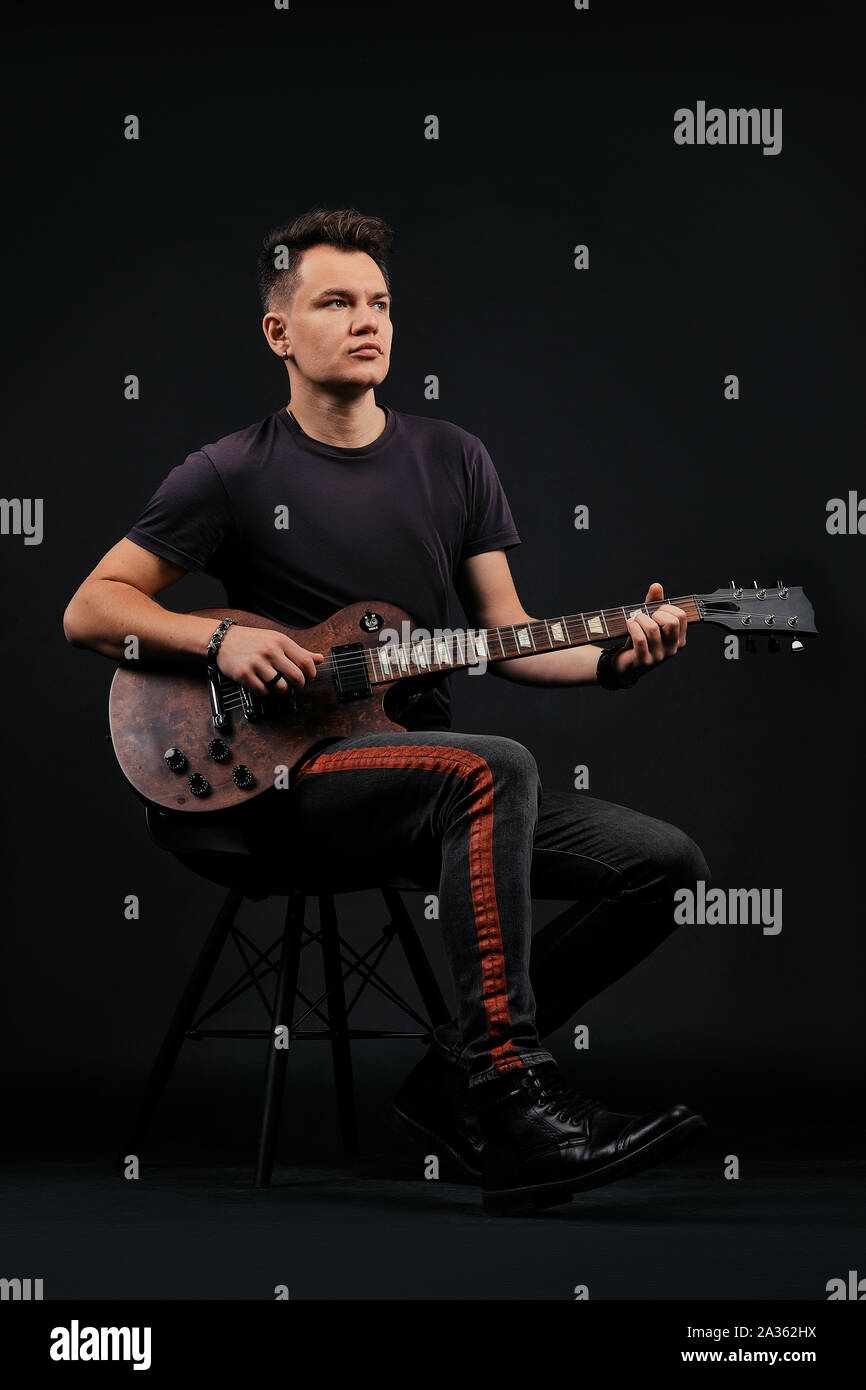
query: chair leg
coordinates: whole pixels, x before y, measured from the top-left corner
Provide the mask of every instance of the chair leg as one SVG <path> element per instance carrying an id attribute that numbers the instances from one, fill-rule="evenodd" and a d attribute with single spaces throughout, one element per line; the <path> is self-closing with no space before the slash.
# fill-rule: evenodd
<path id="1" fill-rule="evenodd" d="M 328 1019 L 332 1035 L 331 1044 L 339 1117 L 345 1156 L 357 1156 L 359 1149 L 350 1040 L 348 1036 L 348 1023 L 336 913 L 333 895 L 326 894 L 319 897 L 323 963 L 326 988 L 328 992 Z"/>
<path id="2" fill-rule="evenodd" d="M 167 1031 L 153 1067 L 135 1124 L 129 1136 L 126 1153 L 138 1153 L 152 1118 L 155 1109 L 169 1079 L 187 1032 L 194 1019 L 244 896 L 239 890 L 231 889 L 227 894 L 190 975 Z"/>
<path id="3" fill-rule="evenodd" d="M 435 1027 L 448 1022 L 452 1016 L 441 991 L 437 980 L 399 891 L 395 889 L 383 888 L 382 892 L 411 972 L 433 1026 Z"/>
<path id="4" fill-rule="evenodd" d="M 302 945 L 305 896 L 291 891 L 287 906 L 272 1018 L 272 1029 L 267 1053 L 263 1114 L 254 1184 L 256 1188 L 266 1188 L 270 1186 L 285 1084 L 285 1075 L 289 1048 L 276 1048 L 274 1041 L 277 1027 L 285 1024 L 291 1033 Z"/>

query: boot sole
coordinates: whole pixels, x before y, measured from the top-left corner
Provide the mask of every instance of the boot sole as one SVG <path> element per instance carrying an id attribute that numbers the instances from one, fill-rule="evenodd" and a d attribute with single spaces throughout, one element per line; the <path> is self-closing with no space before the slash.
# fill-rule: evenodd
<path id="1" fill-rule="evenodd" d="M 518 1215 L 569 1202 L 574 1193 L 601 1186 L 632 1174 L 678 1152 L 708 1128 L 701 1116 L 695 1115 L 681 1122 L 642 1147 L 591 1172 L 572 1178 L 549 1183 L 514 1188 L 482 1191 L 482 1206 L 486 1213 L 496 1215 Z"/>
<path id="2" fill-rule="evenodd" d="M 420 1135 L 435 1142 L 440 1147 L 445 1149 L 450 1156 L 460 1167 L 463 1171 L 471 1176 L 476 1182 L 480 1182 L 482 1175 L 480 1169 L 473 1167 L 440 1135 L 426 1128 L 417 1121 L 398 1109 L 396 1105 L 392 1104 L 391 1109 L 392 1115 L 397 1122 L 397 1129 L 406 1133 L 417 1139 Z"/>

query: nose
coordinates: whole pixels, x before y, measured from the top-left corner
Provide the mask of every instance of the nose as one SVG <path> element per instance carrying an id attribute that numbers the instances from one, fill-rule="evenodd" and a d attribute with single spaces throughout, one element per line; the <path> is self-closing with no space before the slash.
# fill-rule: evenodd
<path id="1" fill-rule="evenodd" d="M 362 308 L 359 312 L 358 316 L 353 325 L 353 332 L 358 335 L 372 331 L 378 332 L 377 316 L 371 308 Z"/>

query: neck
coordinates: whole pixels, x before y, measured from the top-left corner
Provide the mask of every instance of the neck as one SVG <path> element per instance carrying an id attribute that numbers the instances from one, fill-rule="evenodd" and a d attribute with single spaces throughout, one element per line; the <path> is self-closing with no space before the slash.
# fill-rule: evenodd
<path id="1" fill-rule="evenodd" d="M 362 396 L 349 399 L 311 391 L 303 385 L 292 385 L 289 409 L 305 434 L 318 441 L 338 447 L 358 448 L 374 442 L 382 432 L 387 420 L 385 410 L 376 404 L 373 391 L 369 390 Z"/>
<path id="2" fill-rule="evenodd" d="M 363 659 L 374 684 L 388 683 L 406 676 L 454 670 L 479 664 L 482 660 L 489 663 L 602 641 L 608 637 L 628 636 L 627 618 L 640 611 L 650 616 L 667 601 L 683 607 L 689 623 L 704 621 L 695 594 L 682 597 L 538 620 L 534 619 L 500 627 L 449 631 L 441 639 L 371 646 L 363 650 Z M 357 659 L 347 655 L 348 662 Z"/>

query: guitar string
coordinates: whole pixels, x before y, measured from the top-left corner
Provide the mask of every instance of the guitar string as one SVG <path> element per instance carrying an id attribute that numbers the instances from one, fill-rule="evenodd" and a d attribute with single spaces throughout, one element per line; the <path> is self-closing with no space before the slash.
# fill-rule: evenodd
<path id="1" fill-rule="evenodd" d="M 354 669 L 366 668 L 366 653 L 380 651 L 384 653 L 392 652 L 402 644 L 392 644 L 371 644 L 358 653 L 332 655 L 329 660 L 329 675 L 336 683 L 338 666 L 341 674 L 350 675 Z M 566 617 L 552 618 L 546 622 L 563 622 L 567 626 L 576 621 L 608 614 L 621 613 L 620 609 L 587 610 L 585 614 L 570 615 Z M 435 672 L 433 667 L 425 669 L 421 667 L 418 672 L 401 672 L 398 676 L 382 681 L 375 680 L 374 684 L 389 684 L 393 680 Z M 667 602 L 679 604 L 694 602 L 693 595 L 678 599 L 652 601 L 649 605 L 643 604 L 641 608 L 651 607 L 653 611 Z M 533 620 L 530 624 L 521 623 L 512 625 L 515 627 L 540 629 L 546 626 L 545 620 Z M 410 650 L 420 647 L 424 650 L 425 656 L 432 656 L 431 643 L 425 641 L 411 644 Z M 461 665 L 456 669 L 466 669 L 478 663 L 464 661 L 461 657 Z M 455 667 L 452 663 L 435 671 L 436 675 Z M 578 643 L 570 642 L 568 646 L 588 645 L 586 641 Z M 519 656 L 532 654 L 528 652 L 516 652 L 514 659 Z M 592 634 L 603 639 L 610 634 Z M 561 650 L 565 648 L 564 643 L 562 648 L 552 647 L 547 650 Z M 393 656 L 391 660 L 399 666 L 399 662 Z M 494 631 L 497 629 L 480 629 L 480 631 Z M 623 618 L 619 617 L 614 620 L 620 623 Z M 504 630 L 508 625 L 501 625 L 500 630 Z M 504 656 L 496 659 L 510 659 Z M 456 630 L 462 634 L 466 630 Z M 611 635 L 619 636 L 623 634 L 616 633 Z"/>
<path id="2" fill-rule="evenodd" d="M 585 620 L 602 617 L 607 625 L 608 615 L 618 623 L 622 623 L 624 611 L 649 610 L 655 611 L 668 602 L 680 606 L 691 604 L 698 619 L 697 602 L 694 594 L 678 598 L 657 600 L 639 605 L 624 605 L 615 609 L 587 610 L 583 613 L 562 616 L 545 620 L 533 620 L 529 623 L 520 622 L 513 625 L 501 625 L 497 628 L 467 629 L 458 629 L 451 632 L 454 639 L 468 631 L 482 632 L 503 631 L 510 626 L 523 629 L 534 629 L 540 633 L 542 629 L 547 629 L 549 623 L 563 623 L 567 629 L 570 624 L 581 621 L 588 635 L 588 626 Z M 385 653 L 392 652 L 406 644 L 389 644 L 372 644 L 363 648 L 361 652 L 346 654 L 331 655 L 328 663 L 322 663 L 329 668 L 328 675 L 336 683 L 338 673 L 348 675 L 355 669 L 366 668 L 366 653 L 378 651 Z M 396 680 L 435 672 L 433 667 L 427 669 L 421 668 L 416 672 L 402 672 L 397 676 L 380 681 L 374 681 L 376 685 L 389 684 Z M 410 653 L 420 646 L 426 656 L 432 656 L 433 639 L 409 644 Z M 236 698 L 229 694 L 224 701 L 225 707 L 235 709 L 242 707 L 243 702 L 239 694 Z M 456 669 L 466 669 L 478 664 L 461 659 L 461 665 Z M 440 668 L 435 673 L 440 674 L 454 668 L 452 663 Z M 572 642 L 566 644 L 571 647 L 592 644 L 590 640 L 576 643 Z M 514 658 L 501 657 L 496 659 L 514 659 L 532 654 L 527 652 L 518 652 Z M 621 633 L 609 634 L 592 634 L 602 640 L 609 635 L 621 636 Z M 240 690 L 237 682 L 227 682 L 231 689 Z M 567 649 L 565 644 L 561 647 L 549 647 L 548 651 Z M 399 666 L 399 662 L 393 656 L 389 658 Z M 284 697 L 286 692 L 274 692 Z M 226 679 L 221 677 L 221 684 Z"/>

